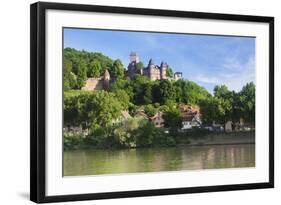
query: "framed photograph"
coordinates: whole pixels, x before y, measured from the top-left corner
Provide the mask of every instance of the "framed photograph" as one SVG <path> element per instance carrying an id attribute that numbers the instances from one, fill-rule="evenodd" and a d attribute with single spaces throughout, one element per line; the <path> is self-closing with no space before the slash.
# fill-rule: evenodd
<path id="1" fill-rule="evenodd" d="M 225 14 L 87 5 L 39 2 L 31 5 L 31 142 L 31 156 L 30 199 L 36 203 L 177 194 L 267 188 L 274 188 L 274 17 Z"/>

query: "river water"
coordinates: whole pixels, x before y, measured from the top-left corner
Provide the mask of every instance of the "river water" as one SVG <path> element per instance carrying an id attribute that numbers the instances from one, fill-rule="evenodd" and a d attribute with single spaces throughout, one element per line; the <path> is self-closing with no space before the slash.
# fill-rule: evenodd
<path id="1" fill-rule="evenodd" d="M 70 176 L 108 174 L 145 172 L 149 172 L 170 171 L 204 169 L 230 168 L 247 167 L 255 167 L 255 144 L 240 144 L 238 145 L 221 145 L 199 146 L 191 146 L 156 148 L 146 148 L 117 150 L 86 150 L 64 151 L 64 176 Z"/>

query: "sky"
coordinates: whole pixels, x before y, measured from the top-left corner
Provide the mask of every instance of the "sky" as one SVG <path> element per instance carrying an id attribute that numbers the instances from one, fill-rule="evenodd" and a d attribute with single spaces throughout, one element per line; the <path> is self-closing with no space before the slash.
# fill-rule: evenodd
<path id="1" fill-rule="evenodd" d="M 113 59 L 121 59 L 126 69 L 129 63 L 129 55 L 131 51 L 135 51 L 146 67 L 150 58 L 152 58 L 155 64 L 160 65 L 161 61 L 167 62 L 174 72 L 182 72 L 184 79 L 193 81 L 206 88 L 211 93 L 213 93 L 214 86 L 224 84 L 231 90 L 240 91 L 243 86 L 249 82 L 255 82 L 255 37 L 249 37 L 227 36 L 210 35 L 162 33 L 124 31 L 123 31 L 87 29 L 64 28 L 64 48 L 69 47 L 81 50 L 83 49 L 92 52 L 100 52 Z"/>

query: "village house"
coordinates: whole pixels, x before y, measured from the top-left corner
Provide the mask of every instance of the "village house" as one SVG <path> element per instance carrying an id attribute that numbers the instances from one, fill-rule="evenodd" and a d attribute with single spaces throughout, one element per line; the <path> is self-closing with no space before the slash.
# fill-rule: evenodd
<path id="1" fill-rule="evenodd" d="M 232 121 L 227 121 L 225 124 L 225 132 L 232 132 L 233 128 L 233 124 Z"/>
<path id="2" fill-rule="evenodd" d="M 134 117 L 137 118 L 142 119 L 149 120 L 149 118 L 145 112 L 143 111 L 145 110 L 138 110 L 135 115 Z"/>
<path id="3" fill-rule="evenodd" d="M 153 123 L 156 128 L 163 128 L 164 126 L 164 121 L 165 123 L 163 116 L 163 112 L 159 111 L 160 112 L 157 112 L 154 116 L 150 118 L 151 122 L 153 122 Z"/>
<path id="4" fill-rule="evenodd" d="M 64 133 L 72 136 L 77 135 L 83 135 L 85 136 L 89 134 L 89 130 L 87 129 L 83 129 L 81 125 L 79 126 L 67 126 L 63 128 Z"/>
<path id="5" fill-rule="evenodd" d="M 181 105 L 179 109 L 180 109 L 180 114 L 182 121 L 182 130 L 192 129 L 194 127 L 201 127 L 202 124 L 201 120 L 201 116 L 199 107 L 190 107 L 192 106 Z"/>
<path id="6" fill-rule="evenodd" d="M 124 110 L 123 110 L 118 118 L 113 120 L 112 123 L 114 125 L 121 124 L 125 121 L 132 118 L 128 111 Z"/>

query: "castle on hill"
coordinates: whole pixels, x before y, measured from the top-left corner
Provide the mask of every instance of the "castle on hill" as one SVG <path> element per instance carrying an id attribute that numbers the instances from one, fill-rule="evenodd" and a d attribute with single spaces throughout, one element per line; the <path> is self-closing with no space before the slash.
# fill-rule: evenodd
<path id="1" fill-rule="evenodd" d="M 153 81 L 158 80 L 177 80 L 182 79 L 182 73 L 180 72 L 175 72 L 173 78 L 171 78 L 167 77 L 167 71 L 168 67 L 167 63 L 163 62 L 162 61 L 160 65 L 161 66 L 155 65 L 151 58 L 147 66 L 143 68 L 139 66 L 139 58 L 136 53 L 137 52 L 131 52 L 130 57 L 130 62 L 125 73 L 126 77 L 129 81 L 131 79 L 136 75 L 141 75 L 146 76 L 151 80 Z M 116 79 L 112 78 L 109 72 L 106 68 L 104 75 L 102 77 L 98 78 L 89 78 L 87 79 L 85 84 L 82 88 L 82 90 L 107 90 L 109 89 L 111 84 L 115 82 Z"/>
<path id="2" fill-rule="evenodd" d="M 147 67 L 143 68 L 141 68 L 137 65 L 139 65 L 139 58 L 136 53 L 137 52 L 131 52 L 130 57 L 130 62 L 127 68 L 126 74 L 127 78 L 131 79 L 132 78 L 137 74 L 147 76 L 150 80 L 154 81 L 156 80 L 160 80 L 171 79 L 167 76 L 167 72 L 168 66 L 166 62 L 161 62 L 160 66 L 159 66 L 155 64 L 154 63 L 152 59 L 150 59 L 148 64 Z M 178 80 L 182 78 L 182 73 L 180 72 L 176 72 L 173 77 L 172 79 L 174 80 Z"/>

